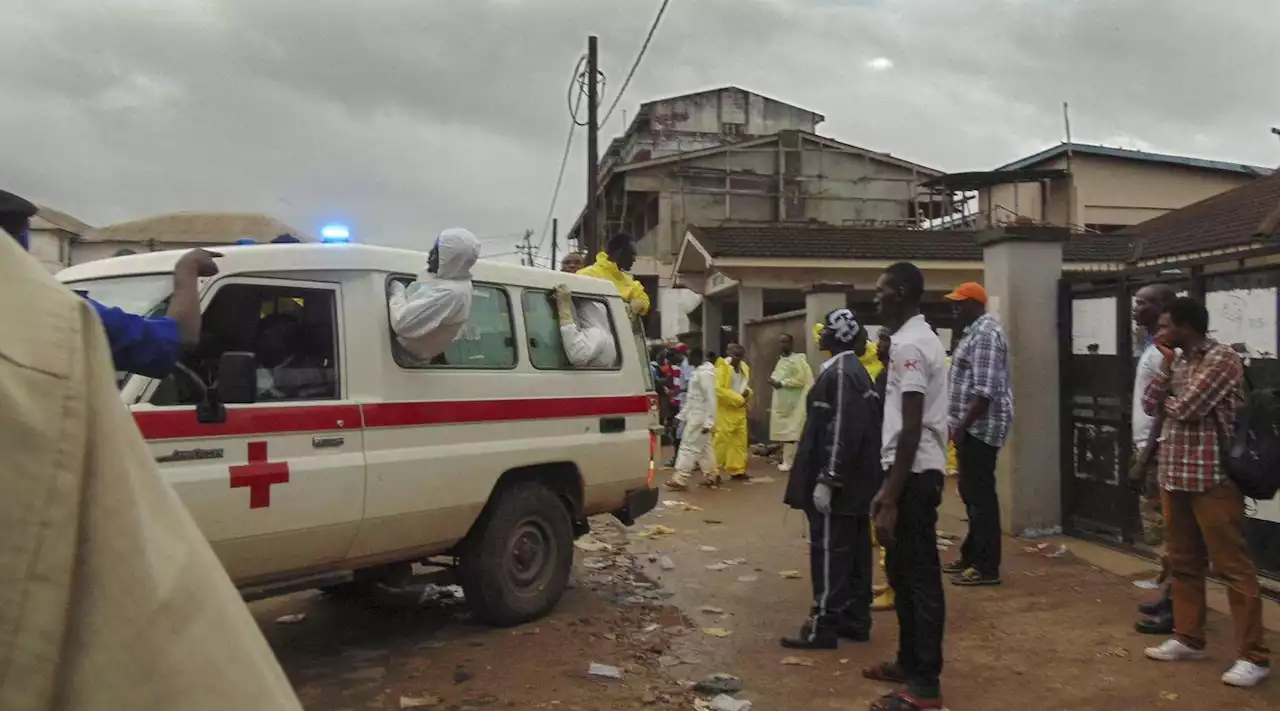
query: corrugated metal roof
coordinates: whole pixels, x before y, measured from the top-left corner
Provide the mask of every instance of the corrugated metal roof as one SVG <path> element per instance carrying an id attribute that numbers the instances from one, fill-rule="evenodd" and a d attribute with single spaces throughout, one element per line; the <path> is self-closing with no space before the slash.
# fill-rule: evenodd
<path id="1" fill-rule="evenodd" d="M 1074 143 L 1068 144 L 1064 142 L 1027 157 L 999 167 L 995 170 L 1016 170 L 1030 167 L 1047 160 L 1066 154 L 1069 145 L 1073 153 L 1161 163 L 1199 169 L 1239 173 L 1257 176 L 1264 176 L 1273 172 L 1270 168 L 1230 162 L 1156 153 L 1088 144 Z"/>
<path id="2" fill-rule="evenodd" d="M 88 241 L 147 242 L 194 244 L 233 244 L 239 239 L 248 237 L 264 243 L 286 233 L 296 236 L 303 242 L 315 242 L 314 238 L 265 214 L 246 213 L 183 212 L 120 223 L 93 230 L 83 236 Z"/>
<path id="3" fill-rule="evenodd" d="M 1280 172 L 1200 201 L 1122 230 L 1121 234 L 1140 237 L 1139 259 L 1156 259 L 1233 247 L 1245 247 L 1261 240 L 1280 236 Z"/>
<path id="4" fill-rule="evenodd" d="M 45 206 L 38 206 L 38 210 L 32 221 L 32 229 L 59 229 L 77 235 L 82 235 L 92 230 L 91 226 L 64 212 Z"/>
<path id="5" fill-rule="evenodd" d="M 726 258 L 920 260 L 982 261 L 983 249 L 975 240 L 976 232 L 964 230 L 921 230 L 882 228 L 865 228 L 819 225 L 794 225 L 776 223 L 771 225 L 694 227 L 689 230 L 712 258 Z M 1125 262 L 1133 255 L 1132 238 L 1126 236 L 1081 234 L 1073 236 L 1064 248 L 1064 259 L 1069 262 L 1084 263 Z"/>

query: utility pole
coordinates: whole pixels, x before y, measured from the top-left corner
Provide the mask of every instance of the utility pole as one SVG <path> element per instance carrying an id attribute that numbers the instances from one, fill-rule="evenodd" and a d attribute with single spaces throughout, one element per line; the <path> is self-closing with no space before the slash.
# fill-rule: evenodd
<path id="1" fill-rule="evenodd" d="M 587 83 L 588 116 L 587 121 L 587 202 L 582 224 L 582 236 L 583 246 L 587 254 L 594 255 L 598 250 L 599 236 L 597 218 L 598 170 L 598 37 L 592 34 L 588 39 L 586 79 Z"/>
<path id="2" fill-rule="evenodd" d="M 559 269 L 559 265 L 557 261 L 558 233 L 558 218 L 553 218 L 551 228 L 551 269 L 554 270 Z"/>
<path id="3" fill-rule="evenodd" d="M 533 250 L 533 246 L 531 241 L 533 233 L 531 229 L 526 229 L 523 236 L 522 244 L 518 249 L 522 254 L 522 265 L 527 266 L 534 266 Z"/>

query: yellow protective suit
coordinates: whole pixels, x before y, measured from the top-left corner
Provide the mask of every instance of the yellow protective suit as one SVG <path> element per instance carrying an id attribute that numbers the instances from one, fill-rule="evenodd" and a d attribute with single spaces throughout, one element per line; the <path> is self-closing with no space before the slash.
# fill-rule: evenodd
<path id="1" fill-rule="evenodd" d="M 629 274 L 623 271 L 609 259 L 606 253 L 602 252 L 597 255 L 595 263 L 578 271 L 578 275 L 608 280 L 615 285 L 623 299 L 631 306 L 632 312 L 640 316 L 646 315 L 650 308 L 650 300 L 641 283 Z"/>
<path id="2" fill-rule="evenodd" d="M 956 448 L 954 442 L 949 439 L 948 444 L 947 462 L 946 464 L 948 473 L 954 474 L 958 472 L 958 457 Z M 946 362 L 949 370 L 951 363 L 951 358 L 947 357 Z"/>
<path id="3" fill-rule="evenodd" d="M 741 476 L 746 474 L 749 451 L 747 419 L 747 398 L 733 390 L 732 383 L 735 370 L 728 360 L 722 358 L 716 363 L 717 389 L 717 412 L 714 445 L 718 467 L 730 476 Z M 750 367 L 743 361 L 740 365 L 742 375 L 750 382 Z M 750 393 L 749 386 L 745 393 Z"/>

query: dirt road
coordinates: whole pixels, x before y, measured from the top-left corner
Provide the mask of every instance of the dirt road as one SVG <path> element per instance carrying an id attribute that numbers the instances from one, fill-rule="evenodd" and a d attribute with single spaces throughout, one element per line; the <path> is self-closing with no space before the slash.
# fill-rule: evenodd
<path id="1" fill-rule="evenodd" d="M 893 613 L 878 613 L 870 644 L 847 644 L 836 652 L 794 654 L 781 649 L 776 641 L 802 622 L 809 602 L 803 517 L 781 506 L 782 478 L 759 461 L 753 472 L 776 480 L 662 497 L 668 503 L 626 533 L 602 518 L 580 550 L 575 583 L 555 615 L 516 630 L 493 630 L 471 625 L 458 604 L 376 606 L 336 602 L 312 593 L 255 604 L 253 609 L 309 711 L 412 708 L 511 708 L 574 711 L 696 708 L 691 683 L 719 671 L 740 677 L 754 709 L 861 709 L 887 689 L 860 677 L 861 667 L 892 658 L 897 632 Z M 1229 690 L 1217 679 L 1232 659 L 1229 621 L 1211 615 L 1210 661 L 1170 666 L 1144 660 L 1141 650 L 1153 641 L 1131 632 L 1135 605 L 1151 595 L 1126 579 L 1095 569 L 1067 554 L 1055 558 L 1057 540 L 1044 547 L 1007 539 L 1002 588 L 949 589 L 944 690 L 952 711 L 1209 709 L 1280 710 L 1280 678 L 1252 691 Z M 951 534 L 964 534 L 954 495 L 949 495 L 940 528 Z M 591 662 L 617 667 L 621 681 L 588 676 Z M 276 619 L 295 612 L 307 615 L 300 623 L 284 624 Z M 785 657 L 798 657 L 802 665 L 783 664 Z"/>

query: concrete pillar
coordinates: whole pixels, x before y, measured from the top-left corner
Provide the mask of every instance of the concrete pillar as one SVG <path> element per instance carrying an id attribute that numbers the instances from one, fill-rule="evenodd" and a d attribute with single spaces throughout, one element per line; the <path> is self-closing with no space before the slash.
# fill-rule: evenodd
<path id="1" fill-rule="evenodd" d="M 1015 411 L 1011 431 L 998 460 L 997 478 L 1004 529 L 1011 535 L 1041 535 L 1061 530 L 1061 493 L 1059 351 L 1057 320 L 1058 282 L 1062 272 L 1063 246 L 1071 234 L 1065 228 L 1011 227 L 980 232 L 976 239 L 984 251 L 984 284 L 989 297 L 988 311 L 997 315 L 1008 337 Z"/>
<path id="2" fill-rule="evenodd" d="M 719 356 L 723 355 L 720 345 L 722 334 L 722 306 L 714 297 L 703 296 L 701 307 L 702 311 L 702 346 L 705 352 L 714 352 Z"/>
<path id="3" fill-rule="evenodd" d="M 853 289 L 852 285 L 842 284 L 820 283 L 811 286 L 805 290 L 805 311 L 806 315 L 805 334 L 805 351 L 811 368 L 816 375 L 822 362 L 826 359 L 812 336 L 813 324 L 820 322 L 831 310 L 848 307 L 848 295 Z"/>
<path id="4" fill-rule="evenodd" d="M 754 321 L 764 317 L 764 290 L 760 287 L 752 287 L 740 283 L 738 287 L 738 309 L 737 338 L 740 343 L 746 338 L 745 325 L 748 321 Z"/>

